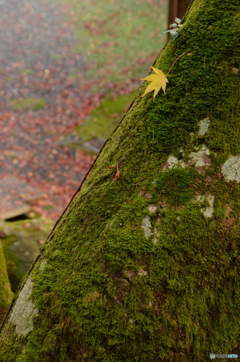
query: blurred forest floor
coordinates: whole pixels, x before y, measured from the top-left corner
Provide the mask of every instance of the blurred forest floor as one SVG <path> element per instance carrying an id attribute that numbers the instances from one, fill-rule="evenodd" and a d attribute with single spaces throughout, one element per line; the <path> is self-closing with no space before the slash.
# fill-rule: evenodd
<path id="1" fill-rule="evenodd" d="M 6 219 L 12 215 L 12 209 L 31 210 L 55 221 L 60 215 L 79 185 L 94 159 L 95 155 L 114 126 L 118 117 L 126 108 L 140 79 L 145 75 L 164 42 L 167 17 L 167 0 L 111 0 L 107 1 L 91 0 L 86 1 L 74 0 L 1 0 L 0 5 L 0 126 L 1 131 L 0 146 L 0 219 Z"/>

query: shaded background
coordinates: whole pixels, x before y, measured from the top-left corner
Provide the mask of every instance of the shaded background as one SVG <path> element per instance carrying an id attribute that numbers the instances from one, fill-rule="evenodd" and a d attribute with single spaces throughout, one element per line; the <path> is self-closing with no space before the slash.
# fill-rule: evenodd
<path id="1" fill-rule="evenodd" d="M 189 1 L 163 0 L 110 0 L 106 1 L 92 0 L 84 1 L 72 0 L 0 0 L 0 127 L 1 131 L 0 146 L 0 237 L 6 255 L 9 277 L 14 291 L 37 254 L 53 224 L 61 214 L 89 168 L 101 147 L 112 131 L 134 97 L 135 90 L 153 62 L 166 40 L 166 31 L 168 19 L 171 23 L 177 15 L 181 17 Z"/>

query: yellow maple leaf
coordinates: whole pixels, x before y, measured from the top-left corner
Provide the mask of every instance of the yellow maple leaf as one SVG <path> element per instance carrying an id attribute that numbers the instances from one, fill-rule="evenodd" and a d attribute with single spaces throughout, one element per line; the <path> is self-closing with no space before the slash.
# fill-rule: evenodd
<path id="1" fill-rule="evenodd" d="M 151 67 L 153 71 L 153 73 L 146 77 L 141 80 L 145 80 L 151 82 L 146 88 L 144 93 L 143 96 L 153 91 L 154 91 L 154 93 L 153 97 L 154 99 L 161 89 L 163 89 L 164 94 L 165 92 L 166 86 L 168 82 L 168 80 L 165 74 L 160 70 L 154 67 Z"/>

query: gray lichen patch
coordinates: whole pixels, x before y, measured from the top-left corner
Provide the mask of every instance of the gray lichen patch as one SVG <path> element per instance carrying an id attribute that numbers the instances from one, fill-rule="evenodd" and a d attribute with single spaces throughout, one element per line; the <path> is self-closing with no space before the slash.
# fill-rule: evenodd
<path id="1" fill-rule="evenodd" d="M 189 156 L 190 158 L 190 162 L 197 168 L 205 167 L 210 165 L 210 160 L 208 156 L 210 155 L 210 150 L 208 149 L 206 145 L 202 145 L 200 149 L 199 150 L 195 152 L 191 152 Z"/>
<path id="2" fill-rule="evenodd" d="M 149 200 L 152 198 L 152 194 L 150 192 L 144 191 L 140 191 L 139 195 L 144 198 L 144 199 Z"/>
<path id="3" fill-rule="evenodd" d="M 153 240 L 152 240 L 154 245 L 155 245 L 159 242 L 160 236 L 160 222 L 161 222 L 160 218 L 158 218 L 155 223 L 155 225 L 153 233 Z"/>
<path id="4" fill-rule="evenodd" d="M 180 160 L 173 155 L 169 155 L 169 156 L 163 168 L 163 170 L 175 168 L 173 167 L 182 167 L 184 168 L 186 166 L 184 162 Z"/>
<path id="5" fill-rule="evenodd" d="M 210 123 L 210 119 L 208 117 L 203 119 L 199 122 L 199 128 L 198 135 L 201 137 L 205 136 L 206 132 L 207 133 Z"/>
<path id="6" fill-rule="evenodd" d="M 44 268 L 47 263 L 47 261 L 48 260 L 44 259 L 40 261 L 39 267 L 39 271 L 42 272 Z"/>
<path id="7" fill-rule="evenodd" d="M 148 206 L 149 213 L 151 214 L 155 214 L 157 211 L 158 207 L 156 205 L 152 204 Z"/>
<path id="8" fill-rule="evenodd" d="M 151 221 L 149 216 L 145 216 L 143 220 L 142 221 L 142 228 L 144 232 L 144 234 L 147 240 L 148 239 L 152 236 L 152 228 Z"/>
<path id="9" fill-rule="evenodd" d="M 221 170 L 224 177 L 226 181 L 233 181 L 240 182 L 240 155 L 236 155 L 238 156 L 230 156 L 225 162 L 223 165 Z"/>
<path id="10" fill-rule="evenodd" d="M 214 199 L 215 199 L 213 195 L 199 195 L 198 197 L 197 195 L 197 200 L 201 203 L 206 203 L 207 200 L 208 206 L 206 207 L 201 208 L 201 211 L 203 215 L 207 218 L 211 218 L 213 216 L 214 210 Z"/>
<path id="11" fill-rule="evenodd" d="M 29 277 L 20 293 L 11 313 L 9 319 L 9 323 L 15 325 L 16 334 L 19 336 L 25 336 L 33 330 L 33 319 L 38 313 L 31 299 L 32 291 L 33 284 L 31 278 Z"/>
<path id="12" fill-rule="evenodd" d="M 147 276 L 148 274 L 148 272 L 143 269 L 141 269 L 138 271 L 138 275 L 141 276 Z"/>
<path id="13" fill-rule="evenodd" d="M 160 230 L 159 232 L 158 230 L 154 232 L 153 244 L 155 245 L 159 242 L 160 234 Z"/>
<path id="14" fill-rule="evenodd" d="M 232 68 L 232 73 L 235 73 L 233 74 L 238 75 L 239 73 L 239 68 L 233 67 Z"/>
<path id="15" fill-rule="evenodd" d="M 170 169 L 178 165 L 179 160 L 174 156 L 172 155 L 171 154 L 168 158 L 164 167 L 164 169 Z"/>

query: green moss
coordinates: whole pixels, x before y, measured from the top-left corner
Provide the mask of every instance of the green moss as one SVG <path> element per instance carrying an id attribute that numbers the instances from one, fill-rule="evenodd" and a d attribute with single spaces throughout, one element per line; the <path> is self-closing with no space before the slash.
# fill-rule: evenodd
<path id="1" fill-rule="evenodd" d="M 113 131 L 116 127 L 121 117 L 135 96 L 135 92 L 124 95 L 118 96 L 115 98 L 105 98 L 100 104 L 83 123 L 80 124 L 77 129 L 77 132 L 81 138 L 87 141 L 97 137 L 103 139 L 107 139 L 111 135 Z"/>
<path id="2" fill-rule="evenodd" d="M 31 110 L 38 111 L 44 109 L 46 106 L 47 105 L 45 99 L 41 98 L 36 98 L 30 97 L 32 98 L 20 98 L 12 99 L 11 102 L 12 107 L 16 110 L 20 111 Z"/>
<path id="3" fill-rule="evenodd" d="M 161 316 L 165 319 L 164 323 L 168 332 L 165 336 L 173 336 L 178 329 L 175 348 L 176 355 L 181 351 L 189 356 L 193 356 L 197 360 L 202 360 L 207 354 L 207 349 L 223 351 L 224 338 L 228 339 L 231 345 L 230 350 L 236 349 L 238 344 L 236 334 L 240 327 L 236 312 L 238 293 L 234 296 L 232 286 L 238 284 L 234 262 L 238 248 L 228 250 L 233 240 L 230 233 L 225 233 L 224 229 L 220 227 L 222 220 L 207 222 L 201 213 L 198 206 L 193 204 L 180 211 L 167 210 L 161 222 L 159 242 L 156 246 L 156 257 L 159 262 L 153 263 L 152 275 L 153 289 L 158 289 L 158 293 L 167 297 L 166 303 L 157 304 L 161 310 Z M 227 306 L 229 302 L 231 306 L 231 313 Z M 161 286 L 159 290 L 159 280 L 161 280 Z M 225 284 L 226 279 L 230 282 Z M 229 318 L 229 311 L 232 316 Z M 184 341 L 188 341 L 186 346 Z"/>
<path id="4" fill-rule="evenodd" d="M 189 133 L 196 131 L 198 121 L 208 116 L 212 119 L 218 119 L 217 128 L 221 122 L 221 127 L 217 137 L 211 137 L 222 150 L 226 143 L 232 143 L 229 139 L 232 135 L 230 131 L 237 119 L 233 119 L 231 115 L 239 93 L 239 78 L 230 70 L 235 64 L 239 64 L 239 48 L 235 46 L 239 37 L 239 29 L 237 25 L 239 18 L 236 11 L 238 4 L 234 3 L 230 7 L 228 2 L 223 2 L 215 7 L 217 0 L 208 4 L 204 1 L 200 1 L 202 12 L 193 11 L 194 15 L 182 28 L 176 40 L 172 40 L 165 50 L 171 57 L 161 57 L 155 65 L 167 73 L 173 63 L 173 59 L 178 59 L 169 77 L 169 84 L 165 94 L 160 94 L 153 103 L 151 95 L 145 97 L 146 111 L 145 124 L 147 137 L 156 149 L 167 152 L 171 150 L 176 150 L 185 143 L 186 145 L 190 143 Z M 238 134 L 234 135 L 235 147 L 239 150 Z M 223 12 L 228 12 L 228 16 L 222 16 Z M 233 92 L 233 88 L 238 89 L 237 93 Z M 224 115 L 220 113 L 224 106 Z M 214 31 L 214 42 L 211 40 Z M 225 104 L 227 98 L 229 103 Z M 166 64 L 166 59 L 170 60 Z M 218 31 L 212 30 L 218 28 Z M 194 31 L 197 27 L 198 31 Z"/>
<path id="5" fill-rule="evenodd" d="M 3 251 L 2 244 L 0 241 L 0 322 L 1 320 L 3 315 L 6 311 L 10 304 L 12 300 L 13 296 L 8 278 L 8 274 L 7 273 L 5 257 Z"/>
<path id="6" fill-rule="evenodd" d="M 165 198 L 171 205 L 177 205 L 182 204 L 188 201 L 192 198 L 194 194 L 194 190 L 191 188 L 194 184 L 197 175 L 197 171 L 192 168 L 188 169 L 180 168 L 174 168 L 169 170 L 164 171 L 160 174 L 156 180 L 156 192 L 159 193 L 158 198 L 162 196 L 164 200 Z"/>
<path id="7" fill-rule="evenodd" d="M 29 269 L 39 252 L 39 241 L 43 242 L 43 241 L 47 236 L 52 226 L 52 221 L 46 219 L 33 214 L 32 219 L 15 221 L 0 221 L 0 230 L 4 231 L 6 235 L 2 241 L 2 243 L 6 260 L 8 274 L 11 285 L 14 292 L 17 290 L 24 276 Z"/>
<path id="8" fill-rule="evenodd" d="M 237 100 L 234 94 L 236 82 L 230 71 L 221 72 L 221 86 L 218 73 L 226 60 L 230 66 L 236 57 L 237 31 L 234 14 L 239 10 L 239 1 L 200 0 L 194 11 L 195 28 L 189 19 L 176 40 L 165 49 L 156 64 L 171 64 L 179 53 L 186 49 L 192 49 L 193 54 L 177 63 L 166 95 L 159 95 L 153 104 L 152 97 L 137 98 L 133 106 L 109 140 L 80 190 L 50 236 L 42 254 L 33 271 L 33 301 L 39 313 L 34 322 L 34 330 L 23 341 L 14 334 L 8 338 L 2 333 L 0 359 L 38 360 L 129 361 L 208 360 L 210 350 L 222 353 L 239 351 L 239 313 L 240 286 L 239 277 L 239 196 L 240 184 L 225 182 L 220 173 L 220 164 L 215 160 L 226 156 L 224 147 L 215 155 L 211 155 L 211 165 L 206 169 L 199 169 L 199 176 L 191 168 L 162 171 L 169 153 L 182 147 L 194 151 L 195 143 L 191 143 L 189 132 L 195 132 L 194 142 L 204 142 L 197 139 L 198 121 L 208 114 L 214 123 L 223 121 L 217 110 L 223 100 L 227 99 L 224 117 L 229 115 L 229 100 L 231 96 L 235 107 L 231 107 L 232 123 L 238 132 L 240 126 L 232 120 L 237 117 Z M 214 213 L 212 218 L 204 217 L 203 206 L 195 196 L 214 195 Z M 236 150 L 236 140 L 227 137 L 223 140 Z M 149 204 L 154 200 L 157 208 L 154 214 L 149 211 Z M 202 91 L 207 86 L 214 88 L 217 84 L 220 89 Z M 120 174 L 118 178 L 114 178 L 118 164 Z"/>
<path id="9" fill-rule="evenodd" d="M 26 69 L 28 68 L 21 70 L 22 75 L 23 74 L 30 75 L 34 74 L 34 71 L 31 69 Z"/>
<path id="10" fill-rule="evenodd" d="M 24 272 L 21 267 L 21 264 L 19 259 L 15 253 L 10 249 L 10 247 L 13 243 L 17 241 L 17 240 L 16 236 L 12 235 L 4 239 L 3 248 L 4 246 L 4 251 L 6 258 L 6 263 L 7 271 L 10 283 L 13 291 L 16 292 L 17 289 L 25 273 Z"/>
<path id="11" fill-rule="evenodd" d="M 238 317 L 238 274 L 234 260 L 238 254 L 239 246 L 232 244 L 237 235 L 218 227 L 224 223 L 221 219 L 217 222 L 205 220 L 198 205 L 190 202 L 187 207 L 180 210 L 169 208 L 162 213 L 160 227 L 153 222 L 152 226 L 159 228 L 158 242 L 153 244 L 151 240 L 146 240 L 139 225 L 146 212 L 146 200 L 136 195 L 123 204 L 104 227 L 99 238 L 94 238 L 93 246 L 81 236 L 81 248 L 75 247 L 72 262 L 76 265 L 73 273 L 72 265 L 66 266 L 68 252 L 61 243 L 60 230 L 52 248 L 58 248 L 57 254 L 49 250 L 50 259 L 40 277 L 37 269 L 35 274 L 36 285 L 34 295 L 39 304 L 48 313 L 46 319 L 35 320 L 39 328 L 30 338 L 25 353 L 25 359 L 33 356 L 37 360 L 48 357 L 49 361 L 56 353 L 56 345 L 62 345 L 61 358 L 77 358 L 76 352 L 68 353 L 64 345 L 81 346 L 81 358 L 111 361 L 126 360 L 159 360 L 186 356 L 203 360 L 211 350 L 217 349 L 223 353 L 222 345 L 228 341 L 228 348 L 235 350 L 238 332 L 240 327 Z M 54 335 L 54 343 L 48 344 L 44 343 L 44 347 L 39 347 L 39 340 L 48 335 L 48 329 Z M 70 340 L 61 339 L 60 325 L 72 331 Z M 73 219 L 61 237 L 76 225 Z M 73 253 L 72 236 L 67 245 Z M 59 275 L 59 265 L 65 265 L 64 272 Z M 51 321 L 57 318 L 58 322 L 53 326 Z M 52 310 L 47 306 L 51 300 Z M 77 239 L 77 228 L 73 232 Z M 231 312 L 227 306 L 231 305 Z"/>

